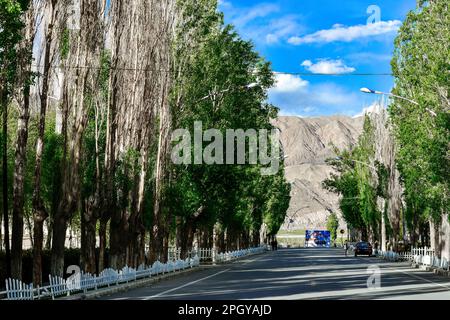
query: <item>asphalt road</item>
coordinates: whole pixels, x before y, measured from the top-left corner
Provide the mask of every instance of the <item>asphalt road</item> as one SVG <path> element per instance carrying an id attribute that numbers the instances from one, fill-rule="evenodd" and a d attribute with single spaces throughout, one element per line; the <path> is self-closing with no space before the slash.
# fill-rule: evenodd
<path id="1" fill-rule="evenodd" d="M 372 257 L 345 257 L 343 249 L 304 248 L 306 249 L 285 249 L 260 255 L 248 257 L 230 264 L 213 267 L 159 282 L 150 286 L 104 297 L 100 299 L 125 300 L 129 299 L 138 300 L 163 299 L 201 300 L 278 299 L 423 299 L 441 299 L 450 300 L 450 279 L 433 273 L 411 268 L 407 263 L 391 263 Z"/>

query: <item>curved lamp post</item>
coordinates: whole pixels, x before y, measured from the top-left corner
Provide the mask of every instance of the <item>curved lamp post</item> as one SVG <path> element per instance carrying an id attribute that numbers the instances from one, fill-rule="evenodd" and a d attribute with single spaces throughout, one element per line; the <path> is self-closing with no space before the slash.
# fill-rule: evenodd
<path id="1" fill-rule="evenodd" d="M 410 99 L 391 93 L 388 93 L 370 89 L 368 88 L 361 88 L 360 91 L 364 93 L 373 94 L 383 95 L 390 96 L 403 100 L 407 101 L 415 105 L 419 106 L 419 103 Z M 433 117 L 437 117 L 437 115 L 435 112 L 428 108 L 426 108 L 427 112 L 429 112 Z"/>

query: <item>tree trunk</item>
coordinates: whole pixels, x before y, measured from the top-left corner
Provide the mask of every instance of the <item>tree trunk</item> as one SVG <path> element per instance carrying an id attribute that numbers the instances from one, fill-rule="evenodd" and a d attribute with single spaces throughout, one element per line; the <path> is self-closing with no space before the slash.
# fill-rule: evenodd
<path id="1" fill-rule="evenodd" d="M 180 253 L 181 259 L 185 259 L 188 257 L 188 253 L 192 250 L 192 246 L 194 237 L 193 222 L 191 219 L 187 219 L 187 220 L 184 224 L 180 222 L 179 228 L 180 238 L 178 246 L 180 249 Z"/>
<path id="2" fill-rule="evenodd" d="M 26 149 L 28 137 L 29 102 L 29 86 L 24 92 L 24 98 L 22 112 L 19 117 L 18 124 L 15 159 L 15 163 L 13 183 L 13 214 L 12 237 L 12 277 L 15 279 L 22 280 L 22 254 L 23 232 L 24 222 L 23 218 L 24 214 L 24 187 L 26 158 Z"/>
<path id="3" fill-rule="evenodd" d="M 382 251 L 386 251 L 386 243 L 387 239 L 386 230 L 385 211 L 385 208 L 387 204 L 385 200 L 382 209 L 384 209 L 380 212 L 382 213 L 381 220 L 381 249 Z"/>
<path id="4" fill-rule="evenodd" d="M 218 230 L 217 239 L 217 247 L 218 253 L 222 253 L 226 251 L 225 240 L 225 231 L 223 225 L 220 226 L 222 227 Z"/>
<path id="5" fill-rule="evenodd" d="M 107 225 L 108 221 L 105 219 L 100 219 L 99 236 L 99 265 L 98 269 L 99 271 L 100 272 L 104 270 L 106 265 L 107 265 L 105 259 L 106 251 L 107 243 L 106 245 L 107 238 L 106 240 L 107 229 Z"/>
<path id="6" fill-rule="evenodd" d="M 51 275 L 63 277 L 64 273 L 64 253 L 66 236 L 67 226 L 66 220 L 62 214 L 58 214 L 60 215 L 55 216 L 53 226 L 52 248 L 51 259 Z"/>
<path id="7" fill-rule="evenodd" d="M 50 18 L 45 35 L 44 62 L 42 85 L 42 90 L 40 96 L 40 107 L 38 131 L 38 135 L 36 145 L 35 163 L 34 172 L 34 186 L 32 203 L 32 207 L 34 226 L 33 269 L 33 281 L 36 286 L 42 284 L 42 260 L 43 234 L 43 225 L 45 220 L 48 216 L 48 214 L 41 196 L 41 186 L 42 160 L 44 149 L 45 129 L 46 115 L 48 104 L 49 81 L 50 75 L 50 69 L 52 57 L 51 47 L 53 39 L 53 30 L 56 17 L 55 12 L 56 1 L 47 2 L 50 7 Z"/>
<path id="8" fill-rule="evenodd" d="M 45 249 L 47 250 L 51 250 L 52 234 L 52 222 L 49 220 L 47 220 L 47 236 L 45 242 Z"/>
<path id="9" fill-rule="evenodd" d="M 37 286 L 42 286 L 42 250 L 44 234 L 43 233 L 43 224 L 45 219 L 45 215 L 35 215 L 34 218 L 33 235 L 34 239 L 33 250 L 33 284 Z"/>
<path id="10" fill-rule="evenodd" d="M 141 236 L 145 237 L 145 231 L 143 219 L 143 208 L 145 197 L 145 186 L 147 174 L 148 156 L 148 148 L 149 140 L 147 136 L 141 152 L 141 156 L 139 160 L 140 172 L 134 176 L 134 184 L 131 208 L 132 212 L 129 219 L 129 234 L 130 238 L 129 245 L 129 265 L 137 267 L 142 259 L 140 258 L 141 252 L 140 248 L 141 244 Z"/>
<path id="11" fill-rule="evenodd" d="M 430 218 L 429 222 L 430 234 L 430 246 L 432 250 L 434 250 L 435 253 L 439 258 L 440 254 L 439 246 L 440 230 L 440 223 L 433 220 L 433 218 Z"/>
<path id="12" fill-rule="evenodd" d="M 138 250 L 138 257 L 137 266 L 139 266 L 143 264 L 145 265 L 146 263 L 145 248 L 146 240 L 145 242 L 146 232 L 144 227 L 142 224 L 141 232 L 139 237 Z"/>
<path id="13" fill-rule="evenodd" d="M 162 262 L 164 263 L 168 262 L 168 256 L 169 242 L 170 238 L 169 240 L 170 235 L 169 230 L 166 226 L 164 229 L 163 243 L 162 256 Z"/>
<path id="14" fill-rule="evenodd" d="M 441 253 L 441 255 L 440 255 L 442 259 L 444 258 L 448 261 L 450 261 L 450 224 L 449 217 L 448 213 L 444 212 L 442 216 L 442 222 L 440 230 L 439 248 Z"/>
<path id="15" fill-rule="evenodd" d="M 83 149 L 83 136 L 88 120 L 88 113 L 91 99 L 86 98 L 95 95 L 98 75 L 100 48 L 103 44 L 103 14 L 101 10 L 101 3 L 84 0 L 79 1 L 80 9 L 80 30 L 69 30 L 69 51 L 64 63 L 70 66 L 74 65 L 89 66 L 91 68 L 67 68 L 64 78 L 63 103 L 65 115 L 63 124 L 65 145 L 64 150 L 64 157 L 65 161 L 62 167 L 63 176 L 62 187 L 62 196 L 54 220 L 59 222 L 54 224 L 53 231 L 52 271 L 56 275 L 61 275 L 64 262 L 64 252 L 65 232 L 67 228 L 67 222 L 71 220 L 79 205 L 81 184 L 80 177 L 80 166 Z"/>
<path id="16" fill-rule="evenodd" d="M 267 239 L 267 225 L 266 223 L 262 223 L 259 233 L 259 242 L 262 244 L 268 244 Z"/>
<path id="17" fill-rule="evenodd" d="M 126 213 L 120 210 L 117 210 L 111 219 L 110 226 L 110 267 L 116 269 L 120 269 L 125 266 L 126 262 L 126 256 L 128 229 Z"/>
<path id="18" fill-rule="evenodd" d="M 83 212 L 81 216 L 81 269 L 88 273 L 95 274 L 96 272 L 96 228 L 97 220 L 93 211 L 97 210 L 97 207 L 94 201 L 96 200 L 92 199 L 85 200 L 85 204 Z"/>
<path id="19" fill-rule="evenodd" d="M 11 256 L 9 236 L 9 230 L 8 197 L 8 167 L 7 160 L 8 162 L 7 152 L 8 142 L 7 144 L 8 126 L 8 94 L 5 88 L 1 93 L 2 117 L 3 121 L 2 126 L 3 131 L 2 140 L 2 197 L 3 211 L 4 233 L 5 252 L 6 266 L 6 277 L 10 278 L 11 274 Z"/>
<path id="20" fill-rule="evenodd" d="M 13 216 L 12 239 L 12 275 L 14 279 L 22 279 L 22 249 L 24 221 L 24 187 L 26 164 L 26 154 L 28 138 L 28 126 L 30 111 L 30 87 L 32 79 L 31 67 L 32 59 L 32 51 L 35 34 L 35 20 L 34 3 L 30 3 L 24 15 L 25 24 L 22 33 L 22 40 L 17 51 L 18 65 L 19 66 L 17 75 L 18 82 L 23 88 L 23 101 L 19 101 L 20 106 L 15 153 L 15 161 L 13 183 Z"/>
<path id="21" fill-rule="evenodd" d="M 217 262 L 216 261 L 216 257 L 219 252 L 219 245 L 220 247 L 219 238 L 220 232 L 222 228 L 219 222 L 216 222 L 214 226 L 213 225 L 212 240 L 212 245 L 213 259 L 213 263 Z"/>
<path id="22" fill-rule="evenodd" d="M 183 220 L 181 217 L 177 216 L 175 219 L 176 226 L 175 245 L 176 248 L 181 248 L 182 244 L 182 242 L 186 239 L 183 239 L 183 229 L 184 225 Z"/>
<path id="23" fill-rule="evenodd" d="M 252 246 L 254 247 L 258 247 L 260 244 L 260 230 L 256 228 L 252 230 Z"/>

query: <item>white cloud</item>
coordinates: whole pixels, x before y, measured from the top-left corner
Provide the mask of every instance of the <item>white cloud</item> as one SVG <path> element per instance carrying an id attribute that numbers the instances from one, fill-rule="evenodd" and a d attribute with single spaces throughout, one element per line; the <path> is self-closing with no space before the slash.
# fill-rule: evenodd
<path id="1" fill-rule="evenodd" d="M 279 107 L 282 115 L 293 114 L 304 116 L 328 115 L 339 114 L 354 115 L 361 111 L 361 97 L 358 92 L 349 91 L 344 87 L 331 82 L 317 84 L 313 84 L 304 80 L 297 76 L 281 74 L 277 76 L 277 85 L 269 91 L 269 98 L 270 102 Z"/>
<path id="2" fill-rule="evenodd" d="M 268 3 L 263 3 L 250 8 L 246 10 L 240 14 L 233 20 L 233 24 L 237 26 L 237 27 L 241 27 L 258 18 L 262 18 L 266 17 L 271 14 L 280 10 L 280 7 L 276 5 Z"/>
<path id="3" fill-rule="evenodd" d="M 291 93 L 296 91 L 301 90 L 309 85 L 309 82 L 300 78 L 300 77 L 288 74 L 276 74 L 276 83 L 275 87 L 271 89 L 272 92 L 285 93 Z"/>
<path id="4" fill-rule="evenodd" d="M 288 39 L 290 35 L 298 32 L 303 28 L 297 21 L 299 17 L 294 15 L 283 16 L 283 17 L 271 20 L 269 24 L 265 25 L 265 24 L 260 27 L 258 31 L 263 35 L 267 35 L 265 39 L 267 44 L 272 44 L 277 43 L 281 40 Z"/>
<path id="5" fill-rule="evenodd" d="M 311 72 L 315 74 L 342 74 L 351 73 L 355 71 L 356 69 L 352 67 L 349 67 L 341 60 L 323 59 L 319 59 L 317 63 L 313 63 L 309 60 L 305 60 L 301 65 L 306 69 Z"/>
<path id="6" fill-rule="evenodd" d="M 298 14 L 276 15 L 281 9 L 279 5 L 268 3 L 263 3 L 248 7 L 234 7 L 231 2 L 224 0 L 219 1 L 219 9 L 223 11 L 229 22 L 236 26 L 242 36 L 246 39 L 251 40 L 260 45 L 271 45 L 286 41 L 294 34 L 300 33 L 304 28 L 300 25 L 298 21 L 300 17 Z"/>
<path id="7" fill-rule="evenodd" d="M 338 24 L 333 25 L 332 29 L 321 30 L 311 34 L 300 37 L 293 37 L 289 38 L 288 42 L 294 45 L 298 45 L 314 43 L 328 43 L 337 41 L 350 42 L 357 39 L 386 34 L 397 31 L 401 25 L 401 21 L 397 20 L 392 20 L 388 21 L 382 21 L 371 24 L 351 26 L 348 27 Z"/>

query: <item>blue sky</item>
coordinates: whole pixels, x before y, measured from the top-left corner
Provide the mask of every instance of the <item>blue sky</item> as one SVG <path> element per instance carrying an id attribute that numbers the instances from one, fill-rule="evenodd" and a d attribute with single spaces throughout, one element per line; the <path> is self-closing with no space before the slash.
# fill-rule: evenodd
<path id="1" fill-rule="evenodd" d="M 279 72 L 315 74 L 317 76 L 281 74 L 277 74 L 277 86 L 270 91 L 270 101 L 281 109 L 281 115 L 314 116 L 340 114 L 354 116 L 360 114 L 375 101 L 378 97 L 358 92 L 362 86 L 389 92 L 393 85 L 393 79 L 389 76 L 355 76 L 350 74 L 383 73 L 391 73 L 390 62 L 396 33 L 409 10 L 415 9 L 415 0 L 403 0 L 399 1 L 385 0 L 370 1 L 362 0 L 277 0 L 273 1 L 241 0 L 219 0 L 219 9 L 225 14 L 225 22 L 233 24 L 244 39 L 251 40 L 260 54 L 272 63 L 273 70 Z M 381 19 L 369 19 L 376 11 L 367 12 L 370 5 L 378 6 Z M 331 76 L 330 72 L 341 76 Z M 328 74 L 323 77 L 318 74 Z"/>

